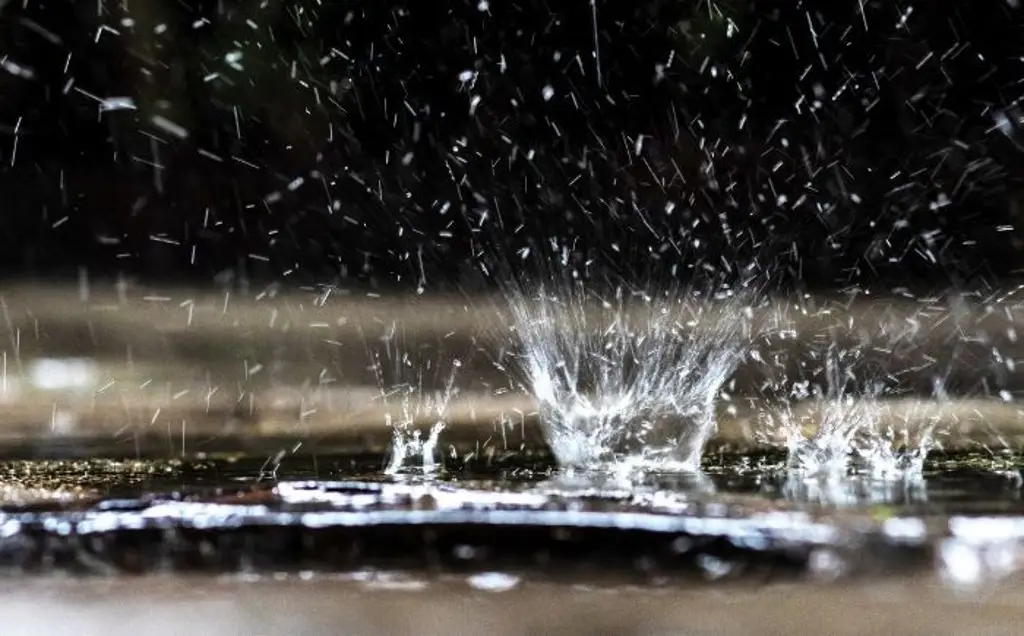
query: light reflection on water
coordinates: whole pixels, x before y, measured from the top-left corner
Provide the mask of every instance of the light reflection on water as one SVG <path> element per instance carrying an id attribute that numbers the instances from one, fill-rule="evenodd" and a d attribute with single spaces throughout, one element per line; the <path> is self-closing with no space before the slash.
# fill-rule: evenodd
<path id="1" fill-rule="evenodd" d="M 869 476 L 854 475 L 839 477 L 805 477 L 797 475 L 788 475 L 783 481 L 781 493 L 787 501 L 842 507 L 853 507 L 867 505 L 923 504 L 928 502 L 926 480 L 920 477 L 909 477 L 898 479 L 880 479 Z"/>
<path id="2" fill-rule="evenodd" d="M 532 560 L 544 554 L 606 570 L 609 558 L 626 558 L 616 572 L 655 572 L 683 558 L 707 580 L 732 579 L 750 567 L 752 555 L 774 554 L 801 560 L 804 576 L 833 580 L 872 562 L 888 573 L 903 559 L 921 559 L 921 550 L 932 550 L 932 571 L 961 586 L 1013 574 L 1024 561 L 1024 523 L 1015 520 L 1024 513 L 1018 482 L 1001 473 L 964 461 L 958 469 L 946 464 L 915 479 L 887 480 L 853 474 L 828 480 L 802 478 L 770 459 L 738 456 L 709 458 L 702 473 L 635 473 L 631 475 L 549 471 L 542 463 L 445 472 L 442 477 L 423 475 L 385 476 L 348 458 L 322 459 L 313 473 L 298 465 L 284 465 L 277 480 L 257 481 L 258 465 L 210 463 L 202 470 L 179 464 L 171 471 L 138 465 L 116 467 L 134 480 L 110 491 L 119 494 L 82 502 L 49 502 L 44 509 L 5 506 L 0 515 L 0 549 L 44 532 L 57 540 L 106 541 L 114 535 L 156 533 L 175 546 L 182 533 L 231 534 L 253 530 L 255 536 L 342 533 L 320 545 L 377 545 L 345 565 L 356 571 L 397 558 L 399 570 L 434 549 L 457 568 L 468 567 L 465 582 L 476 590 L 493 591 L 516 588 L 523 576 L 545 576 L 564 568 Z M 419 589 L 421 576 L 369 575 L 366 584 L 374 588 Z M 8 470 L 21 478 L 53 478 L 41 463 L 34 471 L 21 464 Z M 249 571 L 264 572 L 276 562 L 246 556 Z M 295 555 L 296 567 L 317 570 L 319 561 Z M 631 541 L 636 563 L 623 556 L 622 541 Z M 440 543 L 423 538 L 436 531 L 451 537 Z M 520 541 L 532 542 L 525 552 L 508 553 Z M 268 539 L 271 552 L 291 544 Z M 70 466 L 56 463 L 49 468 L 67 473 Z M 971 524 L 971 515 L 991 515 Z M 277 552 L 287 561 L 291 552 Z"/>
<path id="3" fill-rule="evenodd" d="M 813 478 L 786 469 L 784 459 L 776 456 L 732 455 L 708 456 L 700 473 L 612 473 L 554 470 L 543 456 L 512 457 L 504 462 L 450 466 L 441 474 L 382 475 L 379 456 L 368 456 L 289 457 L 278 470 L 276 481 L 260 475 L 261 458 L 199 461 L 0 461 L 0 492 L 9 494 L 2 503 L 84 500 L 110 497 L 129 498 L 176 493 L 175 497 L 201 497 L 266 490 L 274 485 L 299 481 L 343 484 L 372 498 L 387 493 L 434 492 L 444 498 L 448 492 L 481 493 L 505 499 L 504 505 L 514 507 L 547 497 L 611 502 L 632 500 L 651 502 L 659 498 L 725 500 L 737 497 L 770 505 L 855 508 L 881 505 L 928 509 L 936 513 L 987 508 L 995 510 L 1023 510 L 1020 469 L 1003 457 L 997 465 L 981 456 L 939 457 L 918 477 L 878 478 L 870 474 L 852 473 Z"/>

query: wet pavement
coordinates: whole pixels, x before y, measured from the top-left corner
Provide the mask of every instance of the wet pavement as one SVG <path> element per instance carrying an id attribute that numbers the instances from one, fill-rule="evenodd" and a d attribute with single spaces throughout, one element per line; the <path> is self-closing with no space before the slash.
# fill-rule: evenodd
<path id="1" fill-rule="evenodd" d="M 218 633 L 387 634 L 392 633 L 727 634 L 746 633 L 915 634 L 1016 633 L 1023 610 L 1018 588 L 1024 569 L 1024 517 L 1019 458 L 984 454 L 937 456 L 920 480 L 882 481 L 853 477 L 834 484 L 787 478 L 779 454 L 708 456 L 703 476 L 653 475 L 631 481 L 590 474 L 564 475 L 543 452 L 485 461 L 449 462 L 441 476 L 382 476 L 380 454 L 292 455 L 271 466 L 265 459 L 236 457 L 189 460 L 8 461 L 0 463 L 6 497 L 0 508 L 0 578 L 9 633 Z"/>
<path id="2" fill-rule="evenodd" d="M 995 302 L 999 311 L 961 304 L 813 300 L 827 311 L 765 308 L 758 319 L 805 334 L 782 342 L 799 359 L 827 333 L 853 345 L 880 351 L 878 371 L 905 371 L 910 392 L 886 403 L 883 418 L 928 417 L 945 431 L 921 479 L 848 478 L 820 481 L 787 477 L 781 452 L 765 452 L 757 437 L 756 368 L 741 369 L 720 412 L 701 476 L 649 476 L 640 481 L 559 473 L 540 435 L 534 404 L 517 392 L 511 372 L 493 364 L 508 345 L 507 327 L 495 300 L 398 302 L 317 292 L 266 293 L 255 300 L 175 290 L 88 294 L 17 289 L 4 296 L 10 345 L 2 350 L 0 391 L 0 573 L 10 625 L 32 625 L 32 633 L 407 633 L 852 633 L 1015 633 L 1024 608 L 1015 585 L 1024 570 L 1024 503 L 1019 449 L 1024 438 L 1024 417 L 1014 401 L 1019 379 L 1007 362 L 1024 355 L 1014 331 L 1020 311 L 1012 294 Z M 396 323 L 404 325 L 399 344 L 428 360 L 424 386 L 444 381 L 452 358 L 463 359 L 461 391 L 448 406 L 440 475 L 383 476 L 390 436 L 378 379 L 367 369 L 371 351 Z M 933 371 L 956 359 L 964 363 L 949 375 L 950 399 L 938 403 L 923 391 Z"/>
<path id="3" fill-rule="evenodd" d="M 304 574 L 273 577 L 152 577 L 140 579 L 0 581 L 4 601 L 5 634 L 90 634 L 171 636 L 204 633 L 245 636 L 256 634 L 360 634 L 489 634 L 495 636 L 531 634 L 648 636 L 652 635 L 819 634 L 936 636 L 978 634 L 998 636 L 1019 634 L 1024 600 L 1018 587 L 1004 587 L 980 594 L 958 592 L 929 580 L 915 579 L 847 584 L 749 586 L 689 589 L 594 585 L 582 586 L 527 582 L 497 573 L 426 580 L 417 576 L 389 576 L 367 571 L 343 577 L 328 578 Z"/>
<path id="4" fill-rule="evenodd" d="M 0 573 L 16 576 L 61 573 L 100 575 L 180 572 L 272 574 L 292 572 L 342 573 L 365 569 L 436 574 L 502 570 L 537 581 L 589 584 L 603 580 L 634 584 L 788 580 L 832 580 L 883 577 L 932 576 L 970 583 L 1004 579 L 1024 567 L 1024 509 L 1019 468 L 1008 462 L 997 470 L 981 456 L 950 457 L 940 469 L 929 469 L 921 479 L 881 481 L 855 475 L 832 483 L 789 477 L 771 457 L 732 456 L 710 459 L 703 475 L 647 475 L 641 479 L 552 472 L 551 458 L 453 470 L 440 477 L 381 477 L 369 455 L 288 459 L 272 471 L 258 461 L 154 462 L 7 462 L 8 490 L 14 493 L 0 510 Z M 40 496 L 47 486 L 55 487 L 51 497 Z"/>

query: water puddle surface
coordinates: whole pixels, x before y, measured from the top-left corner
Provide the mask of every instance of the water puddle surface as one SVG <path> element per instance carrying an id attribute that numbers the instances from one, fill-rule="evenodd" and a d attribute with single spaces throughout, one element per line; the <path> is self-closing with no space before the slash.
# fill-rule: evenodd
<path id="1" fill-rule="evenodd" d="M 777 455 L 710 456 L 701 474 L 645 474 L 640 477 L 554 470 L 551 459 L 539 454 L 449 467 L 437 475 L 383 475 L 380 456 L 358 455 L 289 458 L 269 473 L 262 458 L 217 458 L 191 462 L 144 461 L 10 462 L 1 465 L 12 495 L 0 507 L 0 571 L 16 574 L 62 572 L 95 575 L 166 572 L 238 573 L 256 576 L 374 572 L 380 584 L 409 586 L 424 577 L 459 575 L 480 591 L 513 588 L 523 580 L 615 585 L 784 579 L 813 580 L 904 575 L 940 576 L 959 585 L 1015 574 L 1024 540 L 1024 507 L 1018 470 L 1009 460 L 997 464 L 979 455 L 944 457 L 929 464 L 919 478 L 887 481 L 851 474 L 840 480 L 795 479 Z M 974 526 L 987 519 L 984 534 Z"/>
<path id="2" fill-rule="evenodd" d="M 371 493 L 418 488 L 514 497 L 524 493 L 614 501 L 647 496 L 700 499 L 733 498 L 812 509 L 867 509 L 878 506 L 946 514 L 988 508 L 1009 512 L 1024 507 L 1023 459 L 1000 458 L 979 454 L 947 455 L 930 460 L 921 475 L 890 480 L 852 473 L 835 479 L 800 477 L 787 470 L 783 454 L 708 455 L 700 473 L 615 473 L 559 470 L 543 453 L 523 454 L 485 462 L 450 462 L 440 473 L 420 474 L 413 470 L 396 476 L 381 472 L 382 457 L 373 453 L 290 457 L 270 471 L 266 459 L 229 456 L 195 460 L 20 460 L 0 462 L 0 488 L 8 505 L 27 504 L 54 499 L 88 500 L 146 498 L 202 499 L 273 491 L 276 486 L 298 483 L 348 484 Z"/>

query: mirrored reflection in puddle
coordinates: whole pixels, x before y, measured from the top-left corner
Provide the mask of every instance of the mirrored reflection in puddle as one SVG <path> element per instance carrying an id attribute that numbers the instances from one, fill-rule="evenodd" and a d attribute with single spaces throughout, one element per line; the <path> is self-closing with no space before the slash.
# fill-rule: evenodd
<path id="1" fill-rule="evenodd" d="M 780 491 L 786 501 L 842 507 L 853 507 L 869 505 L 927 504 L 927 481 L 919 477 L 894 479 L 880 479 L 865 475 L 849 475 L 841 478 L 829 477 L 819 478 L 790 474 L 783 479 Z"/>

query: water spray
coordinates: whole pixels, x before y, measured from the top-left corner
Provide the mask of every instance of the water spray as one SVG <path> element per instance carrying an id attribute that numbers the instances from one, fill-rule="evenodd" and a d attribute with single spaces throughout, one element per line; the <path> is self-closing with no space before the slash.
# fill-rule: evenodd
<path id="1" fill-rule="evenodd" d="M 462 366 L 460 358 L 452 359 L 446 371 L 440 371 L 448 366 L 431 360 L 422 361 L 408 351 L 400 349 L 395 343 L 395 325 L 391 325 L 389 329 L 379 340 L 379 345 L 369 347 L 373 370 L 380 388 L 380 397 L 385 410 L 385 424 L 392 429 L 392 443 L 390 456 L 385 470 L 385 474 L 399 474 L 413 468 L 413 462 L 419 461 L 419 470 L 425 475 L 436 474 L 440 469 L 438 461 L 440 436 L 446 426 L 448 406 L 459 391 L 454 382 Z M 435 370 L 442 375 L 442 388 L 429 389 L 424 386 L 424 372 Z M 417 426 L 422 423 L 430 423 L 426 434 Z"/>
<path id="2" fill-rule="evenodd" d="M 798 365 L 798 371 L 823 372 L 824 384 L 813 384 L 802 376 L 792 380 L 784 371 L 782 380 L 769 380 L 763 388 L 778 397 L 768 400 L 776 404 L 760 413 L 759 441 L 770 444 L 784 444 L 787 450 L 787 472 L 791 479 L 839 483 L 853 476 L 879 481 L 920 480 L 928 452 L 933 448 L 942 407 L 945 403 L 944 377 L 936 377 L 933 382 L 934 402 L 895 400 L 897 383 L 892 375 L 873 368 L 866 356 L 871 351 L 892 352 L 894 343 L 879 349 L 866 339 L 855 346 L 842 347 L 833 335 L 824 357 L 814 351 Z M 756 350 L 756 355 L 770 371 L 788 370 L 792 365 L 785 355 L 767 356 Z"/>
<path id="3" fill-rule="evenodd" d="M 527 390 L 538 402 L 545 437 L 561 467 L 573 469 L 647 469 L 665 471 L 699 471 L 702 449 L 715 428 L 715 397 L 742 357 L 741 334 L 745 316 L 733 299 L 691 302 L 681 294 L 670 293 L 655 297 L 618 288 L 610 300 L 590 294 L 578 280 L 553 289 L 541 287 L 534 295 L 519 291 L 510 297 L 511 317 L 520 346 L 519 363 Z"/>

